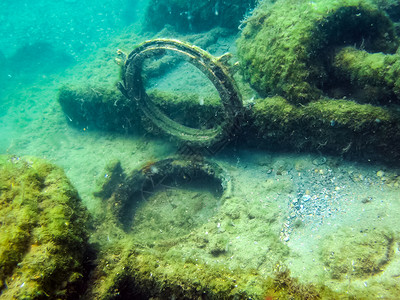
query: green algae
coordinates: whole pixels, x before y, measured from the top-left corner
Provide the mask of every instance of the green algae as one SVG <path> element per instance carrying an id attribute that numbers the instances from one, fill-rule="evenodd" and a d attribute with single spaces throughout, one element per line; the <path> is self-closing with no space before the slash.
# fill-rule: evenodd
<path id="1" fill-rule="evenodd" d="M 117 215 L 122 212 L 112 208 L 115 204 L 126 209 L 127 205 L 121 202 L 122 198 L 115 198 L 122 193 L 117 190 L 109 199 L 105 199 L 104 205 L 111 208 L 106 210 L 95 239 L 102 245 L 97 267 L 92 278 L 91 288 L 88 292 L 87 298 L 112 299 L 121 296 L 159 296 L 191 299 L 205 294 L 212 298 L 239 297 L 264 294 L 266 281 L 258 274 L 257 267 L 265 264 L 265 270 L 272 268 L 271 262 L 288 255 L 288 248 L 280 242 L 278 235 L 274 233 L 275 226 L 259 226 L 260 221 L 264 224 L 274 224 L 277 219 L 277 207 L 273 205 L 260 209 L 243 206 L 241 199 L 228 197 L 225 201 L 217 198 L 220 193 L 214 194 L 218 189 L 208 182 L 205 187 L 191 180 L 189 185 L 171 187 L 171 183 L 163 181 L 166 187 L 160 187 L 150 193 L 137 193 L 124 200 L 133 203 L 139 199 L 139 203 L 130 215 L 132 226 L 127 226 L 128 220 Z M 251 249 L 252 257 L 245 258 L 243 254 L 249 251 L 245 241 L 250 238 L 250 231 L 260 245 Z M 235 239 L 239 235 L 245 235 L 242 240 Z M 231 216 L 236 212 L 241 215 L 236 218 Z M 266 244 L 271 249 L 264 253 Z M 152 182 L 158 185 L 156 179 Z M 239 255 L 239 259 L 232 258 Z M 247 230 L 242 229 L 247 226 Z"/>
<path id="2" fill-rule="evenodd" d="M 346 47 L 340 51 L 335 55 L 335 59 L 333 65 L 338 78 L 341 76 L 347 78 L 347 84 L 363 90 L 362 95 L 364 99 L 359 95 L 357 98 L 368 102 L 383 103 L 397 102 L 400 97 L 400 58 L 399 54 L 392 55 L 381 53 L 370 53 L 350 47 Z"/>
<path id="3" fill-rule="evenodd" d="M 78 87 L 64 86 L 59 90 L 58 100 L 66 116 L 68 123 L 81 129 L 86 128 L 106 130 L 127 133 L 137 132 L 143 127 L 155 134 L 162 133 L 142 115 L 136 104 L 126 98 L 116 89 L 108 89 L 101 87 L 92 87 L 84 86 Z M 222 107 L 220 99 L 216 96 L 200 96 L 194 93 L 173 93 L 165 91 L 153 90 L 149 94 L 152 101 L 165 113 L 172 119 L 187 126 L 195 128 L 210 128 L 215 126 L 215 122 L 220 123 L 218 116 L 222 114 Z M 191 109 L 196 106 L 195 110 Z"/>
<path id="4" fill-rule="evenodd" d="M 397 110 L 386 107 L 380 107 L 369 104 L 362 104 L 347 100 L 324 99 L 311 102 L 306 105 L 298 106 L 292 104 L 284 98 L 278 96 L 257 100 L 252 110 L 255 134 L 269 142 L 272 142 L 276 145 L 290 146 L 299 149 L 309 149 L 330 151 L 337 154 L 349 154 L 354 153 L 374 156 L 375 151 L 393 158 L 400 155 L 396 146 L 400 138 L 399 133 L 399 124 L 400 116 Z"/>
<path id="5" fill-rule="evenodd" d="M 325 237 L 321 244 L 320 255 L 331 277 L 336 280 L 350 277 L 354 279 L 359 278 L 366 278 L 377 274 L 383 271 L 385 267 L 390 261 L 394 253 L 394 235 L 392 231 L 387 229 L 367 228 L 356 230 L 347 229 L 342 229 L 337 232 Z"/>
<path id="6" fill-rule="evenodd" d="M 378 9 L 372 1 L 356 0 L 326 1 L 278 1 L 272 5 L 268 2 L 260 4 L 249 19 L 238 42 L 238 52 L 242 65 L 244 74 L 254 88 L 263 96 L 277 94 L 283 96 L 293 103 L 305 103 L 319 98 L 323 93 L 324 85 L 329 85 L 330 61 L 335 48 L 353 44 L 373 52 L 393 53 L 398 45 L 398 40 L 392 23 L 388 17 Z"/>
<path id="7" fill-rule="evenodd" d="M 242 124 L 243 131 L 248 133 L 243 136 L 250 143 L 258 143 L 259 147 L 272 145 L 300 150 L 325 151 L 337 155 L 351 155 L 363 153 L 363 155 L 379 159 L 395 159 L 400 156 L 397 145 L 400 139 L 400 116 L 396 107 L 389 106 L 385 107 L 343 99 L 336 99 L 322 98 L 304 105 L 296 105 L 282 97 L 277 96 L 253 101 L 247 109 L 246 122 Z M 142 128 L 155 135 L 163 135 L 160 131 L 140 114 L 126 99 L 122 99 L 116 90 L 107 90 L 93 89 L 101 92 L 101 97 L 89 88 L 83 90 L 71 88 L 63 88 L 60 93 L 59 100 L 67 116 L 68 122 L 82 128 L 88 127 L 115 131 L 136 132 Z M 152 101 L 171 118 L 187 126 L 197 128 L 208 128 L 215 126 L 221 107 L 220 100 L 216 97 L 203 97 L 190 93 L 174 93 L 167 91 L 153 90 L 150 94 Z"/>
<path id="8" fill-rule="evenodd" d="M 289 269 L 283 264 L 278 262 L 270 270 L 268 275 L 256 269 L 246 268 L 232 268 L 222 263 L 214 265 L 195 256 L 182 259 L 182 255 L 176 255 L 173 259 L 156 251 L 150 251 L 140 248 L 131 238 L 127 237 L 109 246 L 107 250 L 103 253 L 99 264 L 94 274 L 95 281 L 86 297 L 90 298 L 113 299 L 121 297 L 135 297 L 140 298 L 153 297 L 187 299 L 195 299 L 203 296 L 209 299 L 264 299 L 268 297 L 275 299 L 337 299 L 346 295 L 335 292 L 323 285 L 301 283 L 298 279 L 291 277 Z M 196 255 L 195 251 L 190 255 Z"/>
<path id="9" fill-rule="evenodd" d="M 89 128 L 127 132 L 137 128 L 137 122 L 132 114 L 133 107 L 129 105 L 129 101 L 120 92 L 115 89 L 108 89 L 101 87 L 96 87 L 80 86 L 79 88 L 68 86 L 62 86 L 59 91 L 58 100 L 66 116 L 68 123 L 81 129 L 85 128 Z"/>
<path id="10" fill-rule="evenodd" d="M 193 299 L 205 295 L 212 299 L 240 296 L 244 297 L 250 294 L 252 290 L 245 291 L 247 283 L 260 283 L 254 280 L 257 274 L 249 274 L 245 277 L 243 270 L 232 271 L 222 267 L 215 267 L 207 265 L 197 259 L 189 259 L 182 261 L 168 260 L 159 253 L 153 254 L 148 251 L 132 250 L 138 247 L 129 239 L 124 239 L 117 245 L 113 245 L 110 252 L 104 256 L 96 275 L 105 280 L 96 285 L 90 297 L 106 299 L 112 299 L 120 295 L 141 295 L 172 297 L 184 299 Z M 251 289 L 262 293 L 262 289 L 253 285 Z M 115 258 L 112 253 L 118 253 Z"/>
<path id="11" fill-rule="evenodd" d="M 63 299 L 76 296 L 76 290 L 79 286 L 83 271 L 82 261 L 88 238 L 87 225 L 88 215 L 86 209 L 82 206 L 78 195 L 65 176 L 62 170 L 40 159 L 5 156 L 0 156 L 0 180 L 1 184 L 0 197 L 1 208 L 0 213 L 0 261 L 1 299 L 17 298 L 22 299 L 40 299 L 52 297 Z"/>
<path id="12" fill-rule="evenodd" d="M 203 210 L 209 201 L 217 201 L 205 193 L 199 207 L 199 197 L 186 187 L 181 186 L 179 192 L 170 188 L 156 191 L 146 197 L 131 216 L 134 220 L 132 228 L 125 226 L 113 210 L 103 209 L 104 215 L 92 242 L 100 244 L 96 267 L 89 280 L 89 289 L 85 295 L 87 299 L 147 298 L 151 297 L 162 298 L 193 299 L 199 298 L 216 299 L 246 298 L 261 299 L 268 297 L 287 299 L 319 299 L 323 298 L 334 299 L 342 296 L 321 283 L 309 284 L 292 277 L 285 263 L 290 254 L 289 248 L 279 239 L 280 210 L 278 200 L 247 202 L 240 197 L 229 197 L 215 208 L 208 206 L 208 214 Z M 286 198 L 293 191 L 288 180 L 285 184 L 278 184 L 272 189 L 267 191 L 263 196 L 281 195 Z M 104 205 L 110 208 L 112 201 L 117 201 L 116 194 L 105 200 Z M 199 220 L 195 222 L 187 216 L 193 215 Z M 125 200 L 135 202 L 134 197 Z M 119 206 L 124 203 L 113 202 Z M 204 214 L 203 221 L 200 214 Z"/>

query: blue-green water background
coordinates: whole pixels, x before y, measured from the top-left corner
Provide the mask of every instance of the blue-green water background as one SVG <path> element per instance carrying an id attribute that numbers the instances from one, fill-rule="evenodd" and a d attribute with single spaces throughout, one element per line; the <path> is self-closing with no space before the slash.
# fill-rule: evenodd
<path id="1" fill-rule="evenodd" d="M 74 160 L 71 155 L 75 156 L 74 149 L 83 151 L 82 143 L 85 137 L 79 142 L 73 137 L 79 137 L 82 131 L 76 131 L 68 127 L 57 100 L 59 88 L 65 84 L 100 84 L 114 89 L 118 76 L 118 67 L 113 61 L 118 46 L 110 46 L 126 27 L 130 33 L 126 38 L 133 46 L 136 40 L 135 33 L 140 33 L 146 1 L 1 1 L 0 7 L 0 154 L 33 155 L 49 159 L 69 169 L 68 164 Z M 74 141 L 82 146 L 71 146 L 68 141 Z M 86 161 L 89 168 L 91 158 L 87 158 Z M 97 149 L 101 150 L 103 144 L 98 144 Z M 101 66 L 106 66 L 106 70 L 101 70 Z"/>
<path id="2" fill-rule="evenodd" d="M 133 170 L 150 160 L 155 160 L 175 152 L 174 145 L 158 139 L 152 140 L 146 135 L 126 135 L 97 131 L 91 128 L 75 128 L 70 126 L 57 101 L 60 86 L 84 84 L 114 88 L 120 69 L 113 61 L 116 49 L 123 47 L 129 51 L 139 42 L 155 37 L 177 37 L 167 30 L 160 34 L 143 31 L 143 21 L 146 1 L 43 1 L 5 1 L 0 2 L 0 153 L 14 155 L 32 155 L 44 158 L 62 167 L 78 191 L 84 204 L 95 214 L 100 202 L 92 195 L 98 178 L 104 177 L 104 166 L 110 161 L 119 159 L 125 171 Z M 242 209 L 242 202 L 249 206 L 271 201 L 282 210 L 276 217 L 277 235 L 285 229 L 290 202 L 295 198 L 297 191 L 308 192 L 322 199 L 329 194 L 330 215 L 325 219 L 320 216 L 304 216 L 305 226 L 293 232 L 289 244 L 295 254 L 290 258 L 294 275 L 301 276 L 304 269 L 315 268 L 315 273 L 308 275 L 307 280 L 320 276 L 321 265 L 314 261 L 321 236 L 330 234 L 340 227 L 352 228 L 356 221 L 365 226 L 371 223 L 390 228 L 398 235 L 399 190 L 387 187 L 377 172 L 395 173 L 388 166 L 366 165 L 355 162 L 345 162 L 332 174 L 328 166 L 317 167 L 311 162 L 319 158 L 319 154 L 267 153 L 262 151 L 230 150 L 220 154 L 220 161 L 236 179 L 236 196 L 242 200 L 236 209 Z M 253 264 L 257 255 L 269 247 L 250 236 L 251 230 L 243 226 L 242 238 L 247 231 L 246 244 L 235 237 L 237 245 L 237 266 Z M 235 51 L 236 34 L 221 40 L 207 50 L 217 55 L 229 50 Z M 391 284 L 396 284 L 396 267 L 400 263 L 397 255 L 387 275 Z M 295 185 L 293 199 L 280 192 L 283 187 Z M 285 180 L 272 171 L 282 165 L 284 172 Z M 338 183 L 327 187 L 322 177 Z M 369 197 L 375 200 L 367 206 L 361 201 Z"/>

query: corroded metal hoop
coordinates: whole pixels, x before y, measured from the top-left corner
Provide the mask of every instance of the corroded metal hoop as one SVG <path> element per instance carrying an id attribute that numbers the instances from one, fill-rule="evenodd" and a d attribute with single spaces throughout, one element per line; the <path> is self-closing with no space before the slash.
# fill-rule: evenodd
<path id="1" fill-rule="evenodd" d="M 144 113 L 159 129 L 183 142 L 187 142 L 194 146 L 209 146 L 224 139 L 229 135 L 236 124 L 241 111 L 242 105 L 241 97 L 238 89 L 226 66 L 221 58 L 226 58 L 226 56 L 217 58 L 200 48 L 177 40 L 163 39 L 156 39 L 142 43 L 130 53 L 125 62 L 123 73 L 123 82 L 119 83 L 118 87 L 125 96 L 137 103 Z M 188 127 L 178 123 L 166 116 L 153 102 L 147 94 L 143 84 L 141 73 L 144 60 L 156 56 L 162 55 L 168 50 L 177 53 L 200 70 L 213 84 L 219 93 L 223 107 L 223 119 L 217 127 L 210 129 L 197 129 Z"/>

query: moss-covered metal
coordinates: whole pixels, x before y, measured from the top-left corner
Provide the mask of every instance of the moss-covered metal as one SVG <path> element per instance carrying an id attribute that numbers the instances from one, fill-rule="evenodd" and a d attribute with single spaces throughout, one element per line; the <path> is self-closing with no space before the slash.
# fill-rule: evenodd
<path id="1" fill-rule="evenodd" d="M 278 263 L 268 276 L 264 276 L 254 269 L 233 269 L 227 268 L 222 265 L 215 265 L 202 261 L 188 258 L 181 260 L 163 255 L 159 249 L 152 251 L 141 248 L 131 237 L 126 237 L 117 242 L 112 243 L 108 249 L 102 253 L 99 265 L 94 274 L 98 280 L 93 282 L 92 288 L 86 297 L 92 299 L 147 299 L 152 297 L 159 299 L 253 299 L 297 299 L 306 300 L 346 298 L 346 294 L 336 292 L 324 286 L 316 286 L 312 284 L 305 284 L 290 276 L 290 272 L 287 267 Z M 173 241 L 173 243 L 189 243 L 195 247 L 192 240 L 184 239 Z"/>
<path id="2" fill-rule="evenodd" d="M 126 133 L 133 133 L 138 132 L 142 128 L 154 134 L 165 134 L 152 124 L 152 122 L 143 116 L 137 108 L 124 96 L 118 90 L 106 89 L 104 87 L 78 86 L 62 86 L 59 91 L 58 100 L 65 114 L 66 120 L 70 125 L 80 129 L 99 130 L 103 130 Z M 203 105 L 199 105 L 200 99 L 199 95 L 192 93 L 174 93 L 156 90 L 149 93 L 149 96 L 159 109 L 160 109 L 172 119 L 186 126 L 197 128 L 204 125 L 207 129 L 215 126 L 215 115 L 221 112 L 220 98 L 207 97 Z"/>
<path id="3" fill-rule="evenodd" d="M 384 107 L 342 99 L 338 100 L 326 98 L 301 106 L 295 105 L 283 97 L 276 96 L 255 100 L 247 109 L 239 138 L 245 143 L 262 148 L 277 149 L 288 149 L 304 151 L 318 151 L 348 157 L 356 157 L 363 159 L 373 159 L 395 161 L 400 157 L 400 113 L 396 107 Z M 85 98 L 86 93 L 82 93 L 77 89 L 67 89 L 60 93 L 65 99 L 60 99 L 72 123 L 80 119 L 83 125 L 88 122 L 97 128 L 108 130 L 119 130 L 126 126 L 126 117 L 132 119 L 131 124 L 140 119 L 137 111 L 130 114 L 115 114 L 114 110 L 121 111 L 123 107 L 117 107 L 124 102 L 117 102 L 115 107 L 115 99 L 119 99 L 118 91 L 109 91 L 102 94 L 111 96 L 103 98 L 101 105 L 97 105 L 91 97 Z M 170 115 L 176 114 L 180 116 L 180 121 L 187 120 L 210 119 L 218 105 L 217 99 L 203 106 L 199 105 L 198 97 L 194 95 L 182 95 L 165 92 L 155 92 L 150 95 L 155 103 Z M 147 122 L 140 123 L 154 134 L 163 133 L 156 130 Z M 81 99 L 85 99 L 83 104 L 91 108 L 87 112 L 79 110 Z M 101 122 L 90 122 L 92 116 L 107 121 Z M 112 127 L 104 127 L 110 121 L 114 122 Z M 136 131 L 140 126 L 136 123 Z"/>
<path id="4" fill-rule="evenodd" d="M 88 213 L 81 203 L 79 196 L 66 177 L 61 169 L 43 160 L 29 157 L 4 156 L 0 157 L 0 299 L 76 299 L 81 292 L 84 270 L 83 263 L 87 246 L 88 236 L 87 224 L 88 220 Z"/>
<path id="5" fill-rule="evenodd" d="M 378 8 L 375 1 L 361 0 L 347 0 L 331 1 L 327 0 L 307 1 L 287 1 L 281 0 L 272 5 L 267 2 L 262 2 L 249 19 L 238 42 L 238 49 L 244 73 L 251 84 L 262 96 L 273 95 L 277 94 L 286 98 L 293 103 L 305 103 L 317 99 L 331 88 L 337 78 L 333 76 L 331 62 L 335 54 L 336 49 L 346 46 L 351 46 L 371 52 L 394 53 L 399 45 L 399 41 L 392 22 L 386 14 Z"/>
<path id="6" fill-rule="evenodd" d="M 360 50 L 353 47 L 345 47 L 336 54 L 334 59 L 333 66 L 337 78 L 339 78 L 344 90 L 348 93 L 350 93 L 360 101 L 385 104 L 394 103 L 400 104 L 400 53 L 391 55 L 382 53 L 369 53 L 364 50 Z"/>
<path id="7" fill-rule="evenodd" d="M 65 114 L 67 122 L 71 125 L 78 128 L 107 130 L 121 132 L 131 132 L 139 127 L 140 118 L 136 112 L 129 104 L 129 100 L 116 90 L 105 89 L 104 87 L 96 87 L 82 86 L 78 88 L 69 86 L 64 86 L 59 90 L 58 100 Z"/>
<path id="8" fill-rule="evenodd" d="M 400 113 L 396 108 L 381 107 L 368 104 L 360 104 L 353 101 L 343 100 L 324 99 L 300 106 L 294 105 L 284 98 L 278 96 L 257 100 L 252 109 L 251 115 L 254 122 L 247 133 L 255 137 L 249 141 L 258 145 L 273 148 L 280 147 L 299 150 L 318 151 L 366 160 L 380 159 L 396 162 L 400 157 Z"/>
<path id="9" fill-rule="evenodd" d="M 149 162 L 140 169 L 133 172 L 125 178 L 118 164 L 111 166 L 112 172 L 104 180 L 105 182 L 101 184 L 102 189 L 96 194 L 104 199 L 110 198 L 109 211 L 113 211 L 113 213 L 117 218 L 121 218 L 125 207 L 131 205 L 130 201 L 135 193 L 152 190 L 165 184 L 173 179 L 173 181 L 182 181 L 187 182 L 199 178 L 205 180 L 208 178 L 216 183 L 222 198 L 231 196 L 232 190 L 232 182 L 230 176 L 224 169 L 214 162 L 200 157 L 187 157 L 183 156 L 181 157 L 169 158 L 157 161 L 153 161 Z M 111 188 L 109 182 L 114 182 L 114 189 L 110 195 Z"/>

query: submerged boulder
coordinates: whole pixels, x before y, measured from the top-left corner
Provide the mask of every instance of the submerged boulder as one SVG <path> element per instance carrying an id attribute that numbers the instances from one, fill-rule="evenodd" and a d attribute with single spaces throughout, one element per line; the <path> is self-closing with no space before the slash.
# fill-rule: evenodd
<path id="1" fill-rule="evenodd" d="M 25 158 L 5 156 L 0 156 L 0 299 L 75 299 L 80 293 L 84 269 L 82 265 L 88 239 L 87 225 L 88 219 L 88 213 L 82 205 L 77 192 L 72 186 L 61 169 L 43 160 L 32 158 Z"/>

